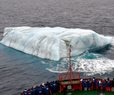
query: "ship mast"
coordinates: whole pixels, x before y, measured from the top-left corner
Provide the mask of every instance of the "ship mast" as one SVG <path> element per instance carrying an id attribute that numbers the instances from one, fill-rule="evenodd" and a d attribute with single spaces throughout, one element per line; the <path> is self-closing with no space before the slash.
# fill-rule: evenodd
<path id="1" fill-rule="evenodd" d="M 73 90 L 80 89 L 81 85 L 80 84 L 80 75 L 79 70 L 76 75 L 76 71 L 74 74 L 73 69 L 73 63 L 70 61 L 72 61 L 71 58 L 72 48 L 71 50 L 72 46 L 71 46 L 69 41 L 65 41 L 67 50 L 67 56 L 68 62 L 67 60 L 68 64 L 67 62 L 68 67 L 68 71 L 65 73 L 59 74 L 60 89 L 60 93 L 61 92 L 66 88 L 69 88 L 67 89 L 72 91 Z"/>
<path id="2" fill-rule="evenodd" d="M 70 42 L 65 40 L 67 51 L 67 60 L 68 58 L 67 62 L 68 66 L 68 70 L 64 75 L 62 74 L 59 75 L 59 79 L 60 81 L 64 80 L 68 80 L 69 84 L 72 84 L 73 79 L 80 79 L 80 73 L 78 71 L 78 74 L 74 75 L 73 68 L 73 64 L 71 60 L 72 46 L 71 47 Z"/>
<path id="3" fill-rule="evenodd" d="M 66 78 L 68 79 L 71 84 L 72 80 L 73 79 L 74 79 L 73 69 L 73 65 L 71 61 L 71 51 L 72 53 L 71 49 L 71 45 L 69 43 L 68 50 L 68 70 Z"/>

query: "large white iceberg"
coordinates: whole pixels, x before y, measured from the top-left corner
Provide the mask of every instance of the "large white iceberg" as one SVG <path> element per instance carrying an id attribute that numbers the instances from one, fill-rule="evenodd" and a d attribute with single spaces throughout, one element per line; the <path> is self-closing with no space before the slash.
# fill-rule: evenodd
<path id="1" fill-rule="evenodd" d="M 98 49 L 103 47 L 111 43 L 112 38 L 108 36 L 105 36 L 98 34 L 95 32 L 91 30 L 79 29 L 78 28 L 74 29 L 70 28 L 71 29 L 66 28 L 56 27 L 52 28 L 48 27 L 12 27 L 7 27 L 9 28 L 5 28 L 3 36 L 4 36 L 2 40 L 1 39 L 1 43 L 9 47 L 11 47 L 26 53 L 29 54 L 30 54 L 43 58 L 45 58 L 53 60 L 59 60 L 60 58 L 67 57 L 67 47 L 66 42 L 69 42 L 72 47 L 72 54 L 70 55 L 74 56 L 79 55 L 85 52 L 86 51 L 94 49 Z"/>

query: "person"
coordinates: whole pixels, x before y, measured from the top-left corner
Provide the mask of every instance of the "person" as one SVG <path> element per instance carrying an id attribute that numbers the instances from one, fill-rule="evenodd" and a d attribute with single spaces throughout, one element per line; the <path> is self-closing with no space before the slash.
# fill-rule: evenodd
<path id="1" fill-rule="evenodd" d="M 105 92 L 107 83 L 106 84 L 106 80 L 102 80 L 102 91 Z"/>
<path id="2" fill-rule="evenodd" d="M 66 95 L 67 93 L 67 86 L 64 86 L 63 93 L 63 95 Z"/>
<path id="3" fill-rule="evenodd" d="M 87 80 L 85 80 L 84 85 L 84 90 L 87 91 Z"/>
<path id="4" fill-rule="evenodd" d="M 49 91 L 50 95 L 52 95 L 51 85 L 50 82 L 46 81 L 48 82 L 44 85 L 49 88 Z"/>
<path id="5" fill-rule="evenodd" d="M 26 88 L 23 92 L 23 95 L 28 95 L 28 92 Z"/>
<path id="6" fill-rule="evenodd" d="M 60 85 L 59 81 L 55 81 L 57 87 L 57 91 L 61 90 L 60 89 Z"/>
<path id="7" fill-rule="evenodd" d="M 83 78 L 82 80 L 82 90 L 85 90 L 86 84 L 86 82 Z"/>
<path id="8" fill-rule="evenodd" d="M 112 92 L 114 92 L 114 79 L 113 77 L 112 83 L 111 87 L 112 85 Z"/>
<path id="9" fill-rule="evenodd" d="M 109 78 L 107 78 L 107 84 L 106 89 L 107 91 L 111 91 L 111 83 Z"/>
<path id="10" fill-rule="evenodd" d="M 35 94 L 36 90 L 35 87 L 32 87 L 31 90 L 31 95 L 37 95 Z"/>
<path id="11" fill-rule="evenodd" d="M 42 86 L 40 85 L 41 86 L 37 86 L 36 89 L 36 93 L 34 94 L 38 95 L 42 95 L 43 93 Z"/>
<path id="12" fill-rule="evenodd" d="M 50 82 L 50 88 L 52 95 L 54 93 L 54 89 L 53 85 L 54 81 Z"/>
<path id="13" fill-rule="evenodd" d="M 91 90 L 91 82 L 88 78 L 87 83 L 87 90 Z"/>
<path id="14" fill-rule="evenodd" d="M 93 86 L 93 90 L 96 90 L 96 87 L 97 81 L 95 77 L 93 77 L 93 83 L 92 81 Z"/>
<path id="15" fill-rule="evenodd" d="M 31 95 L 31 88 L 27 90 L 27 89 L 24 90 L 22 95 Z"/>
<path id="16" fill-rule="evenodd" d="M 31 95 L 32 93 L 31 92 L 31 88 L 27 90 L 28 94 L 26 95 Z"/>
<path id="17" fill-rule="evenodd" d="M 51 95 L 50 91 L 48 86 L 44 86 L 43 89 L 43 94 L 46 95 Z"/>
<path id="18" fill-rule="evenodd" d="M 99 80 L 97 81 L 97 85 L 99 92 L 101 90 L 102 84 L 101 80 Z"/>
<path id="19" fill-rule="evenodd" d="M 54 94 L 56 91 L 57 93 L 57 86 L 54 80 L 53 85 Z"/>

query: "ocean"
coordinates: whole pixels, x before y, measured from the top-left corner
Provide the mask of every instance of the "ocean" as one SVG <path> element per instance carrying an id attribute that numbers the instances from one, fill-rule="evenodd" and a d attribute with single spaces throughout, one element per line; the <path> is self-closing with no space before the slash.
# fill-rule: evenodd
<path id="1" fill-rule="evenodd" d="M 16 27 L 21 26 L 42 27 L 57 27 L 55 26 L 70 28 L 76 28 L 91 29 L 101 34 L 113 37 L 114 35 L 114 0 L 0 0 L 0 39 L 4 38 L 3 37 L 3 32 L 5 27 Z M 50 66 L 50 64 L 58 64 L 61 62 L 51 61 L 46 59 L 42 59 L 31 55 L 28 55 L 24 53 L 5 46 L 1 44 L 0 45 L 0 95 L 19 95 L 19 94 L 23 89 L 31 87 L 34 85 L 38 85 L 42 82 L 50 81 L 54 79 L 57 79 L 57 73 L 51 72 L 49 72 L 53 70 L 49 70 Z M 107 50 L 105 51 L 99 51 L 99 54 L 96 56 L 102 56 L 99 62 L 114 62 L 114 45 Z M 108 77 L 113 78 L 114 76 L 114 69 L 112 68 L 110 72 L 102 73 L 100 74 L 90 75 L 90 77 L 94 77 L 93 76 L 106 78 Z M 88 76 L 88 75 L 81 73 L 82 78 L 83 77 Z M 96 62 L 96 64 L 97 64 L 96 60 L 92 60 L 92 62 Z M 90 63 L 90 60 L 85 61 Z"/>

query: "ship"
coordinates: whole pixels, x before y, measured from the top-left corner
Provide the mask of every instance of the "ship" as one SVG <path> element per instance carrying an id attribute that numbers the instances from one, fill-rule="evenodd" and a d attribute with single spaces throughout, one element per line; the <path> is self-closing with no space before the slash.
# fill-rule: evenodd
<path id="1" fill-rule="evenodd" d="M 71 58 L 71 45 L 66 42 L 66 44 L 68 47 L 68 58 L 67 56 L 68 71 L 64 73 L 60 73 L 58 74 L 58 78 L 59 79 L 55 80 L 45 83 L 41 83 L 40 85 L 34 86 L 28 89 L 23 90 L 20 95 L 114 95 L 114 79 L 108 79 L 110 78 L 105 79 L 102 79 L 93 77 L 87 78 L 85 77 L 81 78 L 80 73 L 80 71 L 74 72 L 73 70 L 73 66 Z"/>

